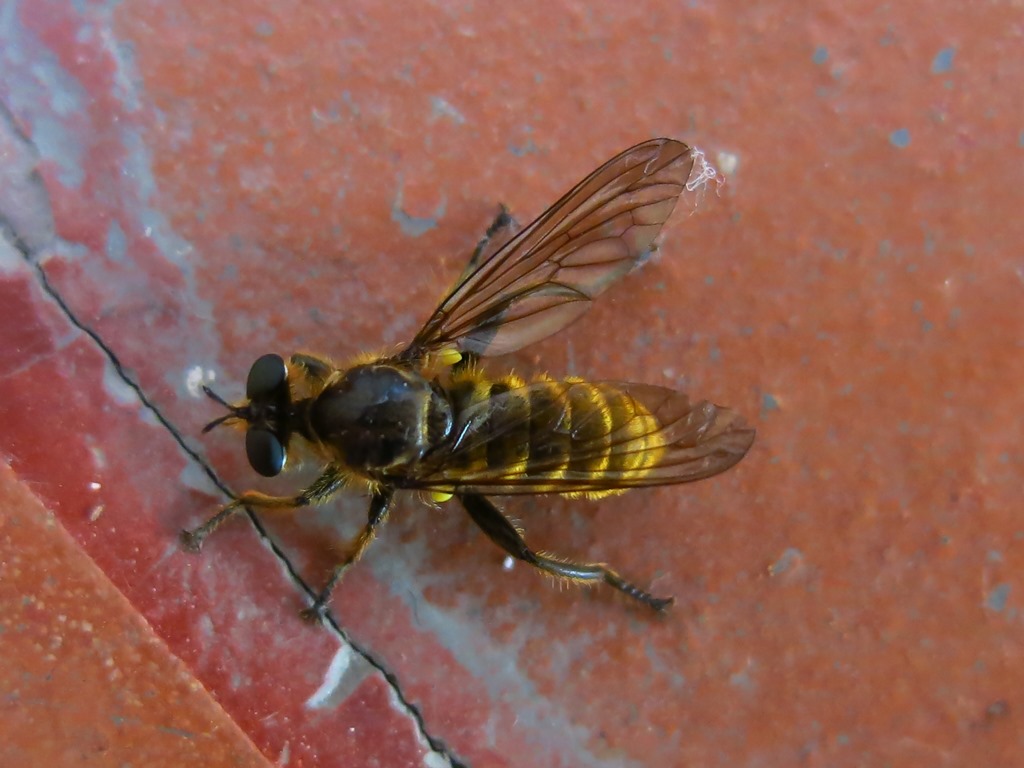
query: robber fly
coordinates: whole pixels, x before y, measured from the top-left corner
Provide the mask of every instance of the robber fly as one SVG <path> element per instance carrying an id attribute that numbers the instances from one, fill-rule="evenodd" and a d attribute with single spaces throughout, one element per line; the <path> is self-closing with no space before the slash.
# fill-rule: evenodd
<path id="1" fill-rule="evenodd" d="M 289 445 L 301 437 L 325 465 L 317 480 L 294 496 L 278 497 L 248 490 L 203 524 L 182 534 L 184 546 L 197 552 L 208 535 L 241 509 L 281 510 L 324 503 L 347 485 L 367 488 L 370 499 L 367 524 L 353 540 L 305 617 L 322 618 L 332 591 L 347 568 L 360 558 L 389 513 L 397 490 L 417 490 L 438 505 L 455 498 L 484 533 L 505 552 L 555 577 L 577 583 L 606 583 L 643 604 L 662 611 L 673 599 L 652 596 L 603 564 L 578 563 L 531 550 L 521 532 L 488 497 L 529 494 L 598 498 L 637 488 L 694 481 L 721 473 L 740 461 L 753 443 L 754 432 L 737 414 L 706 401 L 692 402 L 688 395 L 655 385 L 567 378 L 490 376 L 478 367 L 478 357 L 506 354 L 549 336 L 581 316 L 594 299 L 643 260 L 683 192 L 695 192 L 716 176 L 701 153 L 678 141 L 657 138 L 634 146 L 602 165 L 532 223 L 521 229 L 503 208 L 460 277 L 412 342 L 396 353 L 371 356 L 343 368 L 324 358 L 295 353 L 287 362 L 275 353 L 261 356 L 248 371 L 245 401 L 231 405 L 206 387 L 206 394 L 228 409 L 203 430 L 230 422 L 244 427 L 247 459 L 257 473 L 272 478 L 284 469 Z"/>

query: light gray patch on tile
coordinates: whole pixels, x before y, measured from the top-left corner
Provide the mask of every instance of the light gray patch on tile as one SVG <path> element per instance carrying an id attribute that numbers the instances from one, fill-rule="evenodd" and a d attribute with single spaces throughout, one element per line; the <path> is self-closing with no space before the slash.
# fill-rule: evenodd
<path id="1" fill-rule="evenodd" d="M 350 696 L 368 676 L 377 672 L 362 655 L 356 654 L 348 644 L 342 641 L 325 671 L 321 685 L 305 702 L 305 707 L 309 709 L 334 709 L 347 700 Z"/>
<path id="2" fill-rule="evenodd" d="M 459 125 L 465 124 L 466 120 L 465 116 L 455 107 L 451 103 L 440 97 L 436 96 L 430 97 L 431 109 L 431 119 L 436 120 L 443 118 L 447 118 Z"/>
<path id="3" fill-rule="evenodd" d="M 125 232 L 118 221 L 115 219 L 110 222 L 108 229 L 105 250 L 108 257 L 113 261 L 120 264 L 126 263 L 126 256 L 127 246 Z"/>
<path id="4" fill-rule="evenodd" d="M 416 238 L 435 228 L 446 211 L 446 199 L 442 198 L 441 202 L 436 206 L 432 215 L 428 217 L 419 217 L 411 216 L 403 210 L 403 187 L 400 179 L 392 207 L 391 216 L 392 220 L 398 223 L 404 234 Z"/>
<path id="5" fill-rule="evenodd" d="M 943 74 L 947 73 L 952 69 L 956 51 L 954 47 L 947 47 L 940 50 L 935 56 L 932 62 L 931 68 L 932 74 Z"/>
<path id="6" fill-rule="evenodd" d="M 1002 612 L 1006 607 L 1010 593 L 1010 584 L 1003 583 L 998 585 L 990 591 L 987 597 L 986 602 L 987 607 L 996 612 Z"/>

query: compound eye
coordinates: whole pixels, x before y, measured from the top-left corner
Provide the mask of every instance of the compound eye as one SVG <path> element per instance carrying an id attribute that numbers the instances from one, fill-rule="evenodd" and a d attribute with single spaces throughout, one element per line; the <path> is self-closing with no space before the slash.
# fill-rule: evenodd
<path id="1" fill-rule="evenodd" d="M 245 441 L 246 454 L 251 467 L 259 474 L 266 477 L 273 477 L 279 474 L 285 465 L 286 451 L 280 440 L 271 431 L 260 428 L 253 428 L 248 430 Z"/>
<path id="2" fill-rule="evenodd" d="M 277 392 L 285 383 L 287 379 L 287 369 L 284 361 L 278 354 L 266 354 L 257 359 L 250 369 L 247 380 L 246 393 L 249 400 L 256 400 L 263 399 Z"/>

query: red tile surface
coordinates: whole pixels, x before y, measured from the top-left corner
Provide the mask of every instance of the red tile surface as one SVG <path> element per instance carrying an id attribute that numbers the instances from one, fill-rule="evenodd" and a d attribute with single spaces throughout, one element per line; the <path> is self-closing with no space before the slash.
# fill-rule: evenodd
<path id="1" fill-rule="evenodd" d="M 1024 356 L 1021 161 L 1024 156 L 1021 14 L 1010 6 L 803 4 L 771 0 L 737 11 L 715 4 L 442 4 L 405 12 L 373 2 L 68 3 L 33 0 L 0 8 L 0 307 L 0 454 L 60 525 L 3 542 L 2 560 L 72 537 L 64 558 L 90 558 L 166 645 L 169 668 L 179 659 L 270 761 L 282 765 L 498 765 L 1009 765 L 1024 745 L 1024 686 L 1020 415 Z M 731 178 L 692 218 L 678 213 L 659 254 L 569 331 L 494 365 L 676 386 L 733 406 L 758 422 L 758 444 L 736 471 L 693 487 L 641 492 L 599 503 L 540 500 L 507 504 L 541 547 L 603 560 L 677 598 L 675 612 L 658 621 L 603 591 L 559 591 L 521 566 L 505 572 L 500 554 L 452 507 L 433 512 L 408 499 L 332 604 L 339 629 L 305 627 L 295 615 L 331 564 L 333 543 L 357 530 L 366 501 L 350 496 L 323 510 L 256 526 L 241 519 L 214 536 L 199 559 L 179 552 L 174 533 L 205 518 L 222 500 L 211 472 L 233 487 L 294 488 L 298 480 L 256 484 L 233 434 L 197 435 L 216 410 L 196 392 L 201 379 L 236 397 L 252 359 L 266 351 L 316 350 L 340 359 L 409 338 L 457 271 L 501 201 L 527 219 L 615 151 L 653 135 L 673 135 L 703 147 Z M 71 692 L 52 693 L 54 713 L 68 712 Z M 83 678 L 77 698 L 103 690 Z M 182 683 L 168 677 L 165 704 Z"/>
<path id="2" fill-rule="evenodd" d="M 266 766 L 270 765 L 117 589 L 7 466 L 0 467 L 0 536 L 5 556 L 0 566 L 0 625 L 5 663 L 0 668 L 0 687 L 3 691 L 3 738 L 0 744 L 0 766 L 140 765 L 152 766 Z M 97 503 L 89 513 L 97 524 L 103 511 Z"/>

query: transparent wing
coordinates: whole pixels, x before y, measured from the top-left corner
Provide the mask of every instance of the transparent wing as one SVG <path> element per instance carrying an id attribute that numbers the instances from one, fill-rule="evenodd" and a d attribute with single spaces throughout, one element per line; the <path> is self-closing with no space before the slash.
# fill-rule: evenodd
<path id="1" fill-rule="evenodd" d="M 674 139 L 655 139 L 636 145 L 607 162 L 575 187 L 535 221 L 516 234 L 509 230 L 505 244 L 478 255 L 401 357 L 413 360 L 446 346 L 481 355 L 502 355 L 544 338 L 578 318 L 598 295 L 632 269 L 647 252 L 684 190 L 695 191 L 716 175 L 701 153 Z"/>
<path id="2" fill-rule="evenodd" d="M 694 404 L 686 394 L 651 385 L 611 382 L 561 382 L 541 381 L 503 392 L 465 409 L 456 419 L 453 443 L 421 464 L 414 477 L 401 481 L 406 487 L 499 495 L 550 493 L 593 493 L 696 481 L 723 472 L 741 460 L 750 448 L 756 432 L 736 413 L 703 400 Z"/>

